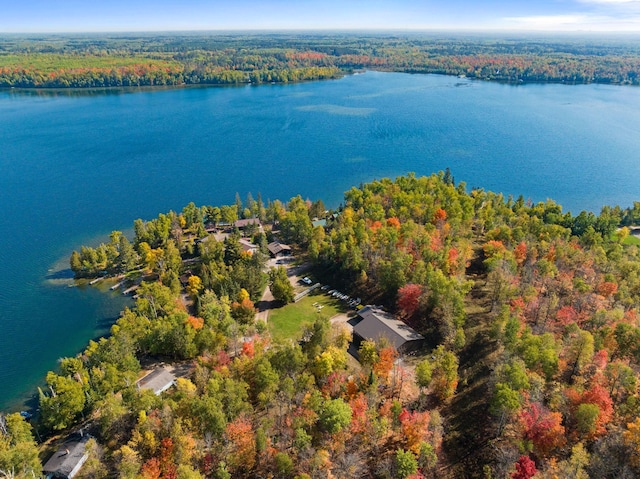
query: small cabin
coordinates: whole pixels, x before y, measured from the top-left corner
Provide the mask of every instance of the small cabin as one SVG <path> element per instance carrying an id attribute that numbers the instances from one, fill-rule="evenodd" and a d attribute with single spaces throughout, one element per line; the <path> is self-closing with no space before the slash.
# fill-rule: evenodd
<path id="1" fill-rule="evenodd" d="M 62 445 L 43 466 L 43 474 L 48 479 L 71 479 L 77 474 L 88 457 L 88 452 L 86 449 L 86 444 L 90 437 L 89 435 L 80 433 L 69 436 Z"/>
<path id="2" fill-rule="evenodd" d="M 138 380 L 136 384 L 139 390 L 146 390 L 144 389 L 152 390 L 157 395 L 159 395 L 173 386 L 176 380 L 176 376 L 162 366 L 154 370 L 142 378 Z"/>
<path id="3" fill-rule="evenodd" d="M 275 258 L 285 256 L 289 256 L 291 253 L 291 248 L 289 245 L 283 244 L 277 241 L 268 244 L 267 248 L 270 254 Z"/>

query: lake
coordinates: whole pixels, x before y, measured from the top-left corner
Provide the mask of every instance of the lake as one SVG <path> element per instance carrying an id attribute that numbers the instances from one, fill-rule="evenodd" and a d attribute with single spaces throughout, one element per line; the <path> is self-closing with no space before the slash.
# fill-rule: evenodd
<path id="1" fill-rule="evenodd" d="M 135 218 L 149 219 L 171 209 L 178 210 L 192 200 L 198 204 L 233 204 L 236 195 L 286 200 L 297 194 L 337 207 L 345 190 L 376 178 L 393 177 L 411 172 L 424 176 L 449 167 L 457 181 L 538 201 L 553 198 L 575 214 L 583 209 L 598 212 L 603 204 L 629 205 L 640 198 L 640 88 L 596 85 L 508 85 L 442 76 L 368 72 L 333 81 L 252 87 L 88 92 L 0 92 L 0 310 L 0 410 L 19 409 L 41 383 L 47 370 L 55 369 L 57 358 L 78 353 L 90 339 L 105 333 L 128 301 L 120 295 L 89 287 L 69 287 L 68 258 L 73 249 L 105 239 L 112 230 L 130 228 Z"/>

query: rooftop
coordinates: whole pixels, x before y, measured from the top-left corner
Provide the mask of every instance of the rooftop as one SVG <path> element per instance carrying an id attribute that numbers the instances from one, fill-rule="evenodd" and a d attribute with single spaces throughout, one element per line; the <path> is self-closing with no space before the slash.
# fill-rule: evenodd
<path id="1" fill-rule="evenodd" d="M 271 243 L 269 243 L 267 247 L 271 254 L 276 255 L 277 255 L 282 252 L 291 250 L 291 247 L 285 244 L 280 243 L 280 242 L 275 241 Z"/>
<path id="2" fill-rule="evenodd" d="M 239 242 L 244 252 L 250 251 L 254 251 L 258 249 L 258 246 L 254 244 L 250 241 L 246 239 L 242 238 L 239 241 Z"/>
<path id="3" fill-rule="evenodd" d="M 250 225 L 254 225 L 261 226 L 261 221 L 257 218 L 249 218 L 247 219 L 240 219 L 235 221 L 234 226 L 238 228 L 242 228 Z"/>
<path id="4" fill-rule="evenodd" d="M 90 437 L 89 435 L 81 435 L 77 434 L 69 437 L 55 453 L 50 458 L 43 467 L 43 472 L 50 477 L 61 478 L 73 478 L 87 458 L 86 449 L 86 443 Z"/>
<path id="5" fill-rule="evenodd" d="M 139 380 L 137 381 L 138 389 L 148 389 L 153 390 L 156 395 L 160 394 L 171 387 L 174 383 L 176 379 L 175 375 L 174 375 L 166 369 L 162 367 L 156 369 Z"/>
<path id="6" fill-rule="evenodd" d="M 385 336 L 396 349 L 400 348 L 403 344 L 409 341 L 421 340 L 425 338 L 412 328 L 380 308 L 372 305 L 367 305 L 358 312 L 359 316 L 363 318 L 359 323 L 354 326 L 354 332 L 365 339 L 372 340 L 376 340 Z"/>

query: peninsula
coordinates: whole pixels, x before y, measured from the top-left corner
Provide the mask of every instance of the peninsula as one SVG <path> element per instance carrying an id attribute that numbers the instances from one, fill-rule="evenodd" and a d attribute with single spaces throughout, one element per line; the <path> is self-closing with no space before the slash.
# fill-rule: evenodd
<path id="1" fill-rule="evenodd" d="M 107 243 L 72 253 L 71 264 L 80 282 L 99 277 L 125 292 L 135 285 L 135 307 L 124 311 L 107 337 L 91 342 L 81 355 L 61 360 L 60 369 L 47 375 L 47 387 L 40 392 L 40 434 L 90 433 L 91 440 L 73 439 L 87 453 L 76 477 L 168 478 L 241 477 L 451 477 L 617 477 L 639 474 L 638 441 L 640 397 L 637 390 L 640 287 L 639 241 L 628 229 L 640 222 L 640 202 L 629 208 L 605 207 L 598 216 L 584 211 L 574 217 L 552 201 L 536 204 L 456 183 L 449 171 L 427 177 L 406 176 L 375 181 L 346 191 L 342 208 L 327 212 L 321 200 L 313 202 L 298 196 L 285 203 L 252 198 L 222 206 L 187 205 L 182 211 L 163 213 L 151 221 L 135 220 L 133 240 L 116 231 Z M 28 424 L 16 414 L 3 417 L 0 441 L 0 469 L 24 478 L 42 472 Z"/>

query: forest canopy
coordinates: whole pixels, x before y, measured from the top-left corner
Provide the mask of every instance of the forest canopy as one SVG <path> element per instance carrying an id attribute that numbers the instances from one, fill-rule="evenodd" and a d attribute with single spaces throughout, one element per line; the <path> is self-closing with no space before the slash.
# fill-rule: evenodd
<path id="1" fill-rule="evenodd" d="M 621 36 L 612 39 L 574 36 L 550 37 L 487 36 L 425 33 L 385 34 L 250 34 L 194 33 L 190 34 L 97 34 L 92 36 L 34 35 L 6 35 L 0 38 L 0 87 L 41 88 L 73 88 L 131 86 L 280 83 L 335 78 L 355 70 L 368 69 L 414 73 L 436 73 L 507 82 L 548 82 L 640 84 L 640 50 L 633 38 Z"/>

